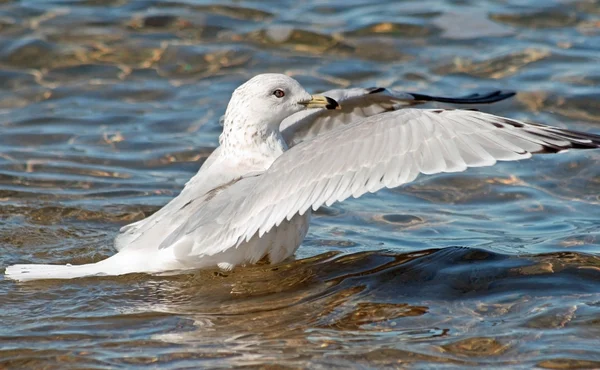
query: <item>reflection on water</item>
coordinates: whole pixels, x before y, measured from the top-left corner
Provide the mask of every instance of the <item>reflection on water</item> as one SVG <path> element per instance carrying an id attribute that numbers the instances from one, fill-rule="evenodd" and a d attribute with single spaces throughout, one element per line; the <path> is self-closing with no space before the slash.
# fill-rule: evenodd
<path id="1" fill-rule="evenodd" d="M 353 85 L 392 87 L 435 94 L 463 94 L 478 90 L 519 89 L 516 99 L 483 108 L 489 112 L 581 130 L 600 132 L 598 48 L 600 44 L 600 2 L 593 0 L 557 1 L 457 2 L 260 2 L 47 0 L 0 3 L 0 267 L 19 262 L 88 263 L 112 255 L 112 240 L 120 226 L 149 215 L 175 195 L 217 144 L 220 118 L 232 90 L 253 74 L 268 71 L 292 74 L 312 91 Z M 471 366 L 562 369 L 599 367 L 600 307 L 600 152 L 553 156 L 434 177 L 320 210 L 295 262 L 242 268 L 226 273 L 214 270 L 176 276 L 131 275 L 117 278 L 88 278 L 65 282 L 47 281 L 18 284 L 0 279 L 0 368 L 132 368 L 147 365 L 168 368 L 289 366 L 318 368 Z"/>
<path id="2" fill-rule="evenodd" d="M 177 367 L 193 360 L 207 366 L 225 360 L 231 365 L 255 365 L 281 361 L 298 366 L 368 364 L 382 366 L 431 362 L 435 363 L 509 365 L 513 364 L 558 366 L 563 360 L 581 364 L 587 356 L 594 357 L 597 352 L 595 339 L 600 332 L 597 317 L 600 312 L 597 290 L 600 260 L 597 256 L 568 252 L 516 257 L 470 248 L 451 247 L 404 254 L 365 252 L 348 255 L 326 253 L 307 259 L 275 266 L 257 266 L 238 269 L 233 272 L 204 271 L 180 276 L 153 277 L 134 275 L 118 278 L 90 278 L 67 282 L 50 281 L 19 285 L 5 294 L 3 311 L 11 319 L 20 321 L 22 325 L 3 335 L 4 345 L 15 348 L 2 350 L 8 364 L 38 366 L 52 358 L 71 358 L 80 365 L 153 364 L 159 362 Z M 548 360 L 545 349 L 565 346 L 563 354 L 568 358 Z M 47 354 L 31 359 L 31 353 L 18 348 L 22 346 L 37 348 L 50 347 Z M 583 342 L 566 344 L 565 337 Z"/>

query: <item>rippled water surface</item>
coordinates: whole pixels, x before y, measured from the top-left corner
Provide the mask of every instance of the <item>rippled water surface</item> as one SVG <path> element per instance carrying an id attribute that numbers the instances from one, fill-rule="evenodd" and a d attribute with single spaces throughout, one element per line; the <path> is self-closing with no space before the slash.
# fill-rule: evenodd
<path id="1" fill-rule="evenodd" d="M 121 226 L 147 216 L 171 199 L 217 145 L 219 121 L 233 89 L 251 76 L 266 71 L 290 73 L 312 92 L 351 85 L 392 87 L 421 93 L 455 95 L 499 89 L 518 90 L 516 98 L 482 108 L 491 113 L 585 131 L 600 132 L 600 0 L 516 1 L 292 1 L 6 0 L 0 2 L 0 263 L 92 263 L 113 254 L 112 240 Z M 295 261 L 275 266 L 259 265 L 225 273 L 214 270 L 169 277 L 137 275 L 17 284 L 0 277 L 0 368 L 188 368 L 211 367 L 371 368 L 438 367 L 461 368 L 473 365 L 488 368 L 600 368 L 600 154 L 599 150 L 548 156 L 455 174 L 424 177 L 407 186 L 366 196 L 319 211 Z"/>

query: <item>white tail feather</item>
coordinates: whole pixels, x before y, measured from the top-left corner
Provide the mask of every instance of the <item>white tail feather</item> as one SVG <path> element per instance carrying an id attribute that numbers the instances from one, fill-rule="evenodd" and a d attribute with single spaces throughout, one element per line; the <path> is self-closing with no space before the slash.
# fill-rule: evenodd
<path id="1" fill-rule="evenodd" d="M 18 281 L 25 281 L 45 279 L 70 279 L 89 276 L 111 275 L 112 276 L 125 274 L 135 272 L 144 272 L 134 267 L 132 263 L 123 263 L 127 260 L 123 258 L 122 254 L 117 254 L 100 262 L 81 265 L 57 265 L 35 264 L 18 264 L 7 267 L 5 271 L 5 276 L 10 279 Z"/>
<path id="2" fill-rule="evenodd" d="M 19 264 L 6 267 L 5 275 L 7 278 L 19 281 L 23 281 L 45 279 L 69 279 L 87 276 L 102 275 L 106 275 L 96 264 L 76 265 L 59 265 L 25 264 Z"/>

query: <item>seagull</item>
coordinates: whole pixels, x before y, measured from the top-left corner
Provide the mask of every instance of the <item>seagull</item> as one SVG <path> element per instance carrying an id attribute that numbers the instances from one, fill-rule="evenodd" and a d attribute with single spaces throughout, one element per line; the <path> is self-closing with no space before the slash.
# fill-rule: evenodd
<path id="1" fill-rule="evenodd" d="M 42 279 L 66 279 L 90 276 L 136 273 L 175 273 L 204 268 L 231 269 L 265 260 L 272 264 L 282 262 L 293 255 L 307 234 L 311 213 L 320 207 L 385 188 L 394 188 L 412 181 L 419 175 L 463 171 L 470 167 L 492 166 L 498 161 L 514 161 L 528 158 L 535 154 L 564 152 L 569 149 L 591 149 L 600 147 L 600 135 L 580 132 L 506 118 L 472 110 L 448 109 L 418 109 L 415 105 L 429 101 L 463 104 L 489 103 L 511 97 L 513 93 L 501 92 L 469 95 L 461 98 L 445 98 L 378 88 L 333 90 L 320 95 L 311 95 L 294 79 L 282 74 L 261 74 L 252 78 L 234 91 L 227 107 L 218 146 L 203 164 L 198 173 L 189 180 L 180 194 L 151 216 L 122 228 L 114 243 L 118 253 L 97 263 L 78 265 L 17 264 L 6 268 L 5 277 L 19 281 Z"/>

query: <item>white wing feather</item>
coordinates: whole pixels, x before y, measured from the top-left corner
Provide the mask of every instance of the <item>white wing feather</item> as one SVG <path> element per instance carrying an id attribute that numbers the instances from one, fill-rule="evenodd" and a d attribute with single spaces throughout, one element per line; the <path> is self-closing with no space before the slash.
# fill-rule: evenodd
<path id="1" fill-rule="evenodd" d="M 243 241 L 248 241 L 258 232 L 260 236 L 286 219 L 290 220 L 296 214 L 304 214 L 309 208 L 316 209 L 322 205 L 344 200 L 350 196 L 358 197 L 367 192 L 374 192 L 384 187 L 392 188 L 412 181 L 421 173 L 427 174 L 462 171 L 468 167 L 491 166 L 499 160 L 510 161 L 528 158 L 534 153 L 558 152 L 571 148 L 600 148 L 600 136 L 575 132 L 546 126 L 525 123 L 475 111 L 403 109 L 369 118 L 338 128 L 295 146 L 280 156 L 264 174 L 240 180 L 217 195 L 202 207 L 164 241 L 160 248 L 174 248 L 174 254 L 181 257 L 213 255 L 237 246 Z"/>

